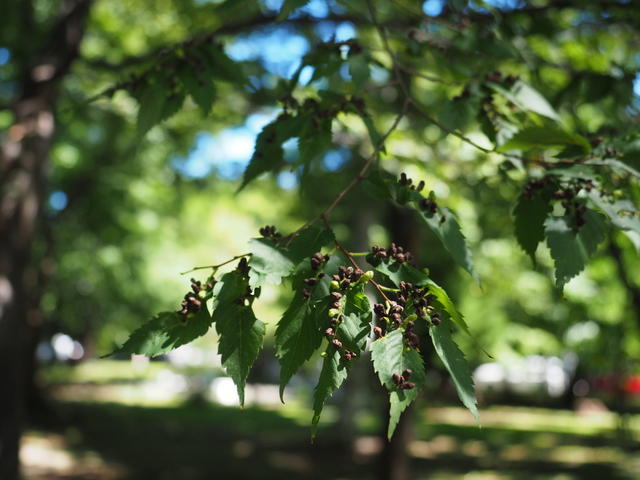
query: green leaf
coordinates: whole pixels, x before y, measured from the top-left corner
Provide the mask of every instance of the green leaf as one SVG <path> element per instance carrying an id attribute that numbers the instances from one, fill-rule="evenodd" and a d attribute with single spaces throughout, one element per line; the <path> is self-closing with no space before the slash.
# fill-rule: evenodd
<path id="1" fill-rule="evenodd" d="M 613 225 L 620 229 L 634 231 L 640 233 L 640 212 L 636 206 L 629 200 L 624 198 L 616 199 L 604 198 L 598 190 L 593 190 L 589 193 L 589 197 L 596 207 L 603 211 Z"/>
<path id="2" fill-rule="evenodd" d="M 282 278 L 287 276 L 293 271 L 296 264 L 290 257 L 290 252 L 286 248 L 275 243 L 273 239 L 261 238 L 255 238 L 250 240 L 249 248 L 252 255 L 249 262 L 251 269 L 249 273 L 250 277 L 250 285 L 253 287 L 260 286 L 267 283 L 274 284 L 280 284 Z"/>
<path id="3" fill-rule="evenodd" d="M 509 100 L 521 109 L 526 111 L 530 111 L 554 120 L 560 122 L 560 117 L 547 100 L 536 90 L 528 84 L 519 79 L 508 91 L 499 85 L 491 82 L 489 86 Z"/>
<path id="4" fill-rule="evenodd" d="M 574 233 L 569 217 L 549 217 L 545 223 L 545 230 L 548 244 L 555 266 L 556 285 L 561 289 L 571 279 L 581 272 L 589 259 L 595 252 L 599 244 L 605 239 L 607 226 L 605 217 L 601 214 L 588 208 L 585 214 L 586 224 L 581 227 L 578 233 Z"/>
<path id="5" fill-rule="evenodd" d="M 377 373 L 381 383 L 389 391 L 390 399 L 390 406 L 388 432 L 388 438 L 391 438 L 399 420 L 401 414 L 417 397 L 426 382 L 425 368 L 420 354 L 415 349 L 405 348 L 402 329 L 398 329 L 371 343 L 371 353 L 374 369 Z M 413 371 L 407 380 L 415 384 L 415 388 L 404 390 L 398 389 L 393 380 L 394 373 L 400 375 L 406 369 Z"/>
<path id="6" fill-rule="evenodd" d="M 479 421 L 479 416 L 476 401 L 473 382 L 470 368 L 463 354 L 459 349 L 453 340 L 452 335 L 450 322 L 448 318 L 443 318 L 441 324 L 436 327 L 433 326 L 428 329 L 436 352 L 453 379 L 458 395 L 463 404 L 467 407 L 474 417 Z"/>
<path id="7" fill-rule="evenodd" d="M 220 291 L 216 308 L 213 314 L 213 319 L 216 324 L 216 330 L 219 336 L 219 344 L 218 351 L 221 356 L 222 365 L 236 385 L 240 403 L 244 406 L 244 389 L 251 366 L 257 357 L 262 345 L 265 332 L 265 324 L 256 318 L 250 305 L 238 302 L 239 297 L 246 292 L 248 281 L 238 271 L 233 271 L 222 277 L 223 286 Z"/>
<path id="8" fill-rule="evenodd" d="M 194 69 L 183 69 L 180 73 L 180 80 L 185 90 L 190 96 L 205 116 L 209 114 L 216 95 L 216 90 L 215 85 L 212 81 L 207 72 L 201 72 Z"/>
<path id="9" fill-rule="evenodd" d="M 159 83 L 158 79 L 152 78 L 141 85 L 135 93 L 139 106 L 137 121 L 137 128 L 140 135 L 144 134 L 152 127 L 163 120 L 163 113 L 167 97 L 167 90 L 165 86 Z"/>
<path id="10" fill-rule="evenodd" d="M 204 302 L 201 310 L 185 320 L 182 316 L 174 312 L 162 312 L 133 332 L 124 344 L 110 355 L 117 353 L 139 354 L 154 357 L 168 352 L 182 345 L 186 344 L 203 335 L 208 331 L 212 323 L 212 319 L 208 312 Z"/>
<path id="11" fill-rule="evenodd" d="M 513 213 L 515 221 L 515 235 L 518 242 L 522 248 L 531 258 L 535 265 L 535 253 L 538 245 L 544 238 L 544 224 L 545 220 L 552 209 L 551 197 L 547 191 L 541 190 L 536 190 L 529 196 L 523 193 L 521 194 L 515 207 Z"/>
<path id="12" fill-rule="evenodd" d="M 471 252 L 467 244 L 464 236 L 453 212 L 446 207 L 438 206 L 436 213 L 432 215 L 421 208 L 420 203 L 423 197 L 419 192 L 411 191 L 413 205 L 420 217 L 437 237 L 438 237 L 447 251 L 451 254 L 452 258 L 474 278 L 478 283 L 479 279 L 474 268 Z"/>
<path id="13" fill-rule="evenodd" d="M 308 0 L 285 0 L 277 17 L 276 21 L 280 22 L 288 18 L 291 13 L 297 9 L 300 8 L 306 4 Z"/>
<path id="14" fill-rule="evenodd" d="M 400 263 L 389 259 L 381 260 L 376 258 L 373 254 L 369 254 L 366 258 L 367 262 L 371 264 L 374 268 L 374 270 L 383 275 L 398 287 L 401 281 L 403 281 L 412 283 L 416 285 L 424 285 L 428 283 L 429 278 L 427 274 L 419 270 L 407 263 Z"/>
<path id="15" fill-rule="evenodd" d="M 640 179 L 640 172 L 631 166 L 626 163 L 619 160 L 613 159 L 605 159 L 601 161 L 596 160 L 592 160 L 585 162 L 589 165 L 604 167 L 608 167 L 614 172 L 620 175 L 629 175 Z"/>
<path id="16" fill-rule="evenodd" d="M 333 244 L 334 240 L 333 234 L 330 230 L 312 225 L 302 230 L 291 242 L 289 246 L 285 246 L 286 240 L 282 239 L 277 242 L 272 239 L 259 238 L 250 240 L 250 251 L 252 255 L 249 261 L 251 268 L 249 273 L 250 279 L 250 286 L 255 287 L 268 283 L 275 284 L 281 284 L 281 279 L 291 275 L 295 270 L 297 265 L 326 246 Z"/>
<path id="17" fill-rule="evenodd" d="M 324 119 L 313 121 L 307 121 L 300 135 L 298 144 L 299 148 L 299 164 L 308 165 L 331 147 L 332 135 L 331 129 L 332 127 L 332 118 L 324 118 Z"/>
<path id="18" fill-rule="evenodd" d="M 590 152 L 591 148 L 589 142 L 582 136 L 574 133 L 570 133 L 558 127 L 552 126 L 532 126 L 519 131 L 504 144 L 496 150 L 500 152 L 506 152 L 512 150 L 521 150 L 525 151 L 533 149 L 542 149 L 555 146 L 563 146 L 576 145 L 581 147 L 585 153 Z"/>
<path id="19" fill-rule="evenodd" d="M 301 123 L 296 117 L 286 114 L 279 116 L 276 120 L 265 126 L 258 136 L 254 153 L 244 173 L 243 180 L 239 190 L 241 190 L 251 181 L 263 173 L 279 171 L 284 164 L 284 151 L 282 147 L 282 143 L 291 138 L 297 137 L 300 133 Z"/>
<path id="20" fill-rule="evenodd" d="M 330 342 L 326 349 L 321 372 L 320 373 L 319 380 L 314 392 L 314 396 L 312 424 L 312 439 L 316 435 L 318 423 L 325 403 L 335 390 L 337 390 L 348 376 L 348 364 L 341 360 L 340 351 L 335 348 Z"/>
<path id="21" fill-rule="evenodd" d="M 285 312 L 279 322 L 275 333 L 276 353 L 281 367 L 280 376 L 280 396 L 282 401 L 285 388 L 291 378 L 297 371 L 311 356 L 320 346 L 323 336 L 322 327 L 327 316 L 328 304 L 325 298 L 320 299 L 306 298 L 298 292 Z"/>
<path id="22" fill-rule="evenodd" d="M 431 280 L 427 274 L 419 270 L 407 263 L 400 263 L 387 260 L 383 261 L 378 260 L 372 255 L 368 255 L 367 260 L 374 268 L 374 270 L 383 275 L 397 286 L 403 281 L 411 283 L 417 286 L 428 286 L 430 294 L 434 295 L 437 301 L 440 305 L 450 316 L 459 328 L 469 335 L 471 335 L 469 328 L 463 316 L 457 309 L 445 290 L 432 280 Z"/>
<path id="23" fill-rule="evenodd" d="M 344 347 L 358 354 L 365 349 L 366 342 L 371 330 L 371 308 L 367 297 L 364 292 L 365 284 L 360 283 L 348 290 L 345 295 L 344 319 L 338 326 L 336 333 L 337 338 L 342 342 Z"/>
<path id="24" fill-rule="evenodd" d="M 348 59 L 349 71 L 352 81 L 357 88 L 362 88 L 369 79 L 370 73 L 370 60 L 363 54 L 356 54 L 354 55 L 350 55 Z"/>
<path id="25" fill-rule="evenodd" d="M 467 324 L 462 314 L 457 309 L 445 290 L 433 281 L 429 279 L 427 283 L 429 287 L 429 292 L 435 296 L 437 301 L 448 314 L 455 324 L 462 330 L 470 336 L 472 335 Z"/>

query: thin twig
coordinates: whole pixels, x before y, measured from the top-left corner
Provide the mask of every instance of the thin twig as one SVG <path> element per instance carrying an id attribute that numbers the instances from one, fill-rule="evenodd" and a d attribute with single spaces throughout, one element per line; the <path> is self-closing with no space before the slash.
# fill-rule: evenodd
<path id="1" fill-rule="evenodd" d="M 299 232 L 320 220 L 324 217 L 328 217 L 335 208 L 343 199 L 358 183 L 364 179 L 367 172 L 377 157 L 384 146 L 385 142 L 390 135 L 397 127 L 407 110 L 410 102 L 406 100 L 401 111 L 396 117 L 393 123 L 390 127 L 380 139 L 371 154 L 368 158 L 356 177 L 354 177 L 348 185 L 341 191 L 330 205 L 315 217 L 307 222 L 291 234 L 290 234 L 285 246 L 288 246 L 291 242 L 299 233 Z"/>
<path id="2" fill-rule="evenodd" d="M 408 66 L 398 64 L 398 68 L 402 71 L 416 77 L 418 77 L 429 81 L 451 86 L 459 85 L 463 85 L 467 82 L 459 81 L 444 80 L 441 78 L 419 72 L 409 68 Z"/>
<path id="3" fill-rule="evenodd" d="M 338 250 L 342 252 L 351 264 L 356 270 L 361 268 L 357 263 L 350 252 L 336 239 L 333 240 Z M 388 302 L 391 301 L 384 292 L 385 287 L 382 286 L 372 279 L 369 280 L 369 281 L 383 298 Z M 331 226 L 329 222 L 326 214 L 322 214 L 321 217 L 327 228 L 331 230 Z"/>
<path id="4" fill-rule="evenodd" d="M 202 266 L 195 267 L 179 274 L 184 275 L 190 273 L 194 271 L 208 269 L 212 269 L 215 271 L 221 267 L 233 262 L 234 261 L 244 257 L 247 257 L 252 255 L 250 252 L 245 254 L 237 255 L 226 261 L 216 265 Z"/>
<path id="5" fill-rule="evenodd" d="M 403 92 L 406 100 L 422 115 L 428 120 L 442 130 L 457 137 L 485 153 L 491 153 L 493 150 L 482 147 L 458 131 L 450 129 L 438 121 L 429 114 L 423 108 L 412 95 L 408 87 L 403 80 L 401 72 L 401 68 L 394 52 L 389 43 L 388 37 L 385 29 L 378 21 L 374 4 L 372 0 L 367 0 L 367 2 L 372 21 L 379 35 L 385 51 L 390 56 L 392 63 L 392 68 Z"/>

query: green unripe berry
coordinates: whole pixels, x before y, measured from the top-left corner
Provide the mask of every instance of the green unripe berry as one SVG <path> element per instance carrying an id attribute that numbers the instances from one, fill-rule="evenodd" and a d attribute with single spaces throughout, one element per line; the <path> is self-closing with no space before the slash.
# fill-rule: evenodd
<path id="1" fill-rule="evenodd" d="M 337 281 L 333 280 L 330 284 L 330 288 L 333 292 L 334 291 L 340 290 L 340 285 Z"/>
<path id="2" fill-rule="evenodd" d="M 200 290 L 197 295 L 200 299 L 206 299 L 208 296 L 208 292 L 204 290 Z"/>
<path id="3" fill-rule="evenodd" d="M 332 318 L 337 316 L 340 314 L 340 310 L 335 308 L 330 308 L 328 312 L 329 317 Z"/>

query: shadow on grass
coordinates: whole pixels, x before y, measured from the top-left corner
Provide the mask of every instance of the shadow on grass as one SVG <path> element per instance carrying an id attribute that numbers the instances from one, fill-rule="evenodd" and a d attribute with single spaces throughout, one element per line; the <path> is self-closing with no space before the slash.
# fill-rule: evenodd
<path id="1" fill-rule="evenodd" d="M 376 447 L 365 453 L 353 454 L 348 440 L 340 436 L 335 425 L 321 429 L 315 444 L 310 443 L 310 429 L 307 421 L 299 422 L 284 415 L 285 409 L 269 410 L 253 407 L 244 409 L 198 404 L 175 407 L 140 407 L 117 404 L 67 402 L 58 405 L 69 421 L 65 433 L 69 448 L 78 452 L 95 451 L 107 462 L 121 466 L 126 479 L 279 479 L 291 480 L 304 479 L 376 479 Z M 413 479 L 443 480 L 464 478 L 490 480 L 579 480 L 631 480 L 639 477 L 640 473 L 633 470 L 640 446 L 636 443 L 624 450 L 607 436 L 550 432 L 502 427 L 483 427 L 421 422 L 416 427 L 416 441 L 409 446 L 413 457 Z"/>
<path id="2" fill-rule="evenodd" d="M 311 445 L 309 426 L 302 426 L 277 412 L 252 407 L 244 409 L 206 405 L 187 405 L 173 408 L 141 407 L 99 403 L 74 403 L 59 404 L 60 409 L 69 421 L 65 435 L 70 449 L 78 451 L 94 450 L 107 461 L 123 467 L 127 479 L 300 479 L 324 479 L 356 473 L 351 465 L 350 452 L 331 430 L 321 431 L 318 441 Z"/>

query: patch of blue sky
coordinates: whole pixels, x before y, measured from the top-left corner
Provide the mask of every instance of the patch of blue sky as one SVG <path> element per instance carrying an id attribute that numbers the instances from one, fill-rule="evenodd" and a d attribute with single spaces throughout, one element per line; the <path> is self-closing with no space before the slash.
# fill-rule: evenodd
<path id="1" fill-rule="evenodd" d="M 350 39 L 355 38 L 356 34 L 355 26 L 350 22 L 342 22 L 338 23 L 326 21 L 321 21 L 316 24 L 315 29 L 316 33 L 324 42 L 332 40 L 339 41 L 346 41 Z"/>
<path id="2" fill-rule="evenodd" d="M 485 6 L 489 6 L 502 11 L 509 11 L 525 7 L 527 3 L 522 0 L 485 0 L 482 2 L 470 2 L 469 7 L 474 10 L 481 12 L 488 12 L 487 8 Z"/>
<path id="3" fill-rule="evenodd" d="M 213 173 L 227 180 L 235 180 L 241 176 L 253 153 L 256 138 L 264 126 L 274 119 L 277 112 L 267 113 L 257 113 L 250 115 L 243 126 L 226 129 L 216 134 L 202 132 L 197 135 L 191 152 L 185 157 L 176 158 L 172 163 L 175 169 L 188 178 L 202 178 Z"/>
<path id="4" fill-rule="evenodd" d="M 5 47 L 0 47 L 0 66 L 6 65 L 9 61 L 11 57 L 11 53 L 9 49 Z"/>
<path id="5" fill-rule="evenodd" d="M 290 190 L 296 187 L 299 183 L 298 177 L 295 172 L 289 171 L 284 171 L 277 174 L 276 181 L 279 187 L 285 190 Z"/>
<path id="6" fill-rule="evenodd" d="M 634 93 L 636 96 L 640 96 L 640 72 L 637 72 L 635 78 L 633 82 L 633 89 Z"/>
<path id="7" fill-rule="evenodd" d="M 344 148 L 331 150 L 326 153 L 323 159 L 323 166 L 327 171 L 334 172 L 340 170 L 347 162 L 350 158 L 351 154 L 348 149 Z"/>
<path id="8" fill-rule="evenodd" d="M 268 71 L 277 75 L 289 77 L 293 74 L 303 55 L 309 51 L 309 41 L 303 36 L 295 33 L 284 27 L 271 29 L 252 33 L 236 40 L 226 46 L 226 52 L 232 59 L 237 61 L 260 60 Z"/>
<path id="9" fill-rule="evenodd" d="M 61 211 L 67 206 L 68 202 L 68 198 L 65 192 L 60 190 L 56 190 L 51 193 L 48 200 L 49 205 L 53 210 L 57 211 Z"/>
<path id="10" fill-rule="evenodd" d="M 426 0 L 422 6 L 423 11 L 426 15 L 433 16 L 439 16 L 442 11 L 444 7 L 444 0 Z"/>

